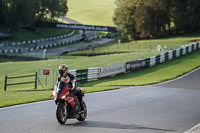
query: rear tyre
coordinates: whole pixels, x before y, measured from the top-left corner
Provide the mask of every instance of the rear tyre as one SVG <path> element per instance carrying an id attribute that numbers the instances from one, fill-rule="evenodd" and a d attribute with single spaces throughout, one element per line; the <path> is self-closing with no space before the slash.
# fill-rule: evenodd
<path id="1" fill-rule="evenodd" d="M 56 109 L 56 115 L 57 119 L 60 124 L 65 124 L 67 120 L 67 110 L 64 103 L 58 103 Z"/>
<path id="2" fill-rule="evenodd" d="M 82 121 L 84 121 L 86 119 L 87 115 L 87 108 L 85 102 L 83 100 L 83 106 L 84 110 L 83 111 L 79 116 L 77 119 L 77 120 Z"/>

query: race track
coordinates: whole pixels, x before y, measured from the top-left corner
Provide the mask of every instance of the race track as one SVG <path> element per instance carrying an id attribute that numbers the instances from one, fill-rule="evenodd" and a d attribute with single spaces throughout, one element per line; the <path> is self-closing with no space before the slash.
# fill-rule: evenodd
<path id="1" fill-rule="evenodd" d="M 5 108 L 0 108 L 0 133 L 79 133 L 77 132 L 84 133 L 181 133 L 189 129 L 200 122 L 200 103 L 199 105 L 200 97 L 200 69 L 199 69 L 181 78 L 165 83 L 156 85 L 137 87 L 130 87 L 112 91 L 100 92 L 96 93 L 86 94 L 85 100 L 88 108 L 88 116 L 85 122 L 80 122 L 76 120 L 68 120 L 66 125 L 60 125 L 57 121 L 55 115 L 55 105 L 53 100 L 42 102 L 22 105 Z"/>

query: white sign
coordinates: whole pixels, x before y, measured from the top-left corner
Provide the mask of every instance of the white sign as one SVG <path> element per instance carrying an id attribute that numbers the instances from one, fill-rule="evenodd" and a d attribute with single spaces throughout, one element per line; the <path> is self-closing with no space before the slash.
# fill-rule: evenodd
<path id="1" fill-rule="evenodd" d="M 116 74 L 122 73 L 126 71 L 125 67 L 125 63 L 118 63 L 120 64 L 116 64 L 105 66 L 100 68 L 100 77 L 104 77 L 109 76 Z"/>
<path id="2" fill-rule="evenodd" d="M 72 25 L 68 24 L 57 24 L 57 27 L 60 28 L 67 28 L 80 29 L 91 30 L 104 31 L 108 31 L 108 28 L 105 26 L 96 26 L 82 25 L 75 25 L 77 24 L 74 25 L 70 24 Z"/>

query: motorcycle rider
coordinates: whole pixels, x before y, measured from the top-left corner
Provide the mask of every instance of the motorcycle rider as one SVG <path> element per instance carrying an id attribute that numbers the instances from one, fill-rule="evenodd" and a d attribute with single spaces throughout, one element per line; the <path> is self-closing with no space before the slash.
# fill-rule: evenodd
<path id="1" fill-rule="evenodd" d="M 71 87 L 71 89 L 69 91 L 71 95 L 76 95 L 78 96 L 78 100 L 80 101 L 81 110 L 84 110 L 83 103 L 82 105 L 83 100 L 82 95 L 83 97 L 82 91 L 80 91 L 75 87 L 77 87 L 77 83 L 74 75 L 68 72 L 68 66 L 64 64 L 60 65 L 58 69 L 59 73 L 59 77 L 58 75 L 56 85 L 59 89 L 59 91 L 63 91 L 61 90 L 67 85 Z"/>

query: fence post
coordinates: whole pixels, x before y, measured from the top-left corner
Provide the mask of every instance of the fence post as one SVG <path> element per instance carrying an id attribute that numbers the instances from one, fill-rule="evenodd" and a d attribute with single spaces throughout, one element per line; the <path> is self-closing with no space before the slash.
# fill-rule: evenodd
<path id="1" fill-rule="evenodd" d="M 4 91 L 6 91 L 7 87 L 7 76 L 6 74 L 5 79 Z"/>
<path id="2" fill-rule="evenodd" d="M 37 89 L 37 71 L 35 74 L 35 89 Z"/>

